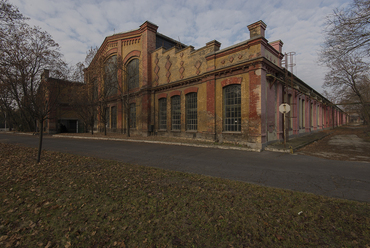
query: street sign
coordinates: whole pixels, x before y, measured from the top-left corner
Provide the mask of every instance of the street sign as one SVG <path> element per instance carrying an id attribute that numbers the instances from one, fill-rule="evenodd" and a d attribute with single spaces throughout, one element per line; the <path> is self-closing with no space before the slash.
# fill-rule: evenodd
<path id="1" fill-rule="evenodd" d="M 284 103 L 279 106 L 279 111 L 284 114 L 287 113 L 291 112 L 290 111 L 290 105 L 286 103 Z"/>

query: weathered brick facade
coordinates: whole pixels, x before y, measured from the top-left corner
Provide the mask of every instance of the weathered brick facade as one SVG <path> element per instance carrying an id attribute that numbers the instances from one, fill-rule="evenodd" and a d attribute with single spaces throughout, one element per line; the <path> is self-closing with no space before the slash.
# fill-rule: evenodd
<path id="1" fill-rule="evenodd" d="M 62 80 L 49 77 L 49 70 L 44 70 L 41 76 L 42 84 L 46 84 L 49 86 L 45 87 L 49 90 L 47 93 L 47 101 L 51 104 L 51 108 L 49 113 L 48 118 L 44 123 L 44 128 L 46 133 L 54 133 L 67 132 L 72 133 L 85 132 L 86 130 L 84 123 L 80 116 L 78 114 L 76 107 L 71 104 L 73 98 L 76 94 L 74 93 L 86 89 L 86 85 L 82 83 L 68 81 L 66 80 Z"/>
<path id="2" fill-rule="evenodd" d="M 298 78 L 282 67 L 282 41 L 268 42 L 265 37 L 266 24 L 259 21 L 248 26 L 250 33 L 250 39 L 220 50 L 221 44 L 214 40 L 209 42 L 203 47 L 196 49 L 178 42 L 157 32 L 158 26 L 146 21 L 139 29 L 106 37 L 97 54 L 118 54 L 123 60 L 123 68 L 134 58 L 139 59 L 139 87 L 129 91 L 132 95 L 131 101 L 136 104 L 136 128 L 131 128 L 131 132 L 143 135 L 158 135 L 216 140 L 220 142 L 235 142 L 259 149 L 271 141 L 283 138 L 283 118 L 278 109 L 280 104 L 290 99 L 292 106 L 291 123 L 286 125 L 290 135 L 297 135 L 301 133 L 327 128 L 333 125 L 342 125 L 346 120 L 344 114 L 326 99 Z M 117 128 L 109 131 L 127 131 L 127 126 L 125 122 L 126 114 L 120 103 L 121 99 L 118 95 L 110 103 L 110 107 L 117 106 Z M 181 124 L 175 131 L 171 123 L 176 121 L 170 99 L 180 96 Z M 167 98 L 166 112 L 161 116 L 166 116 L 167 129 L 159 129 L 159 99 Z M 187 108 L 187 96 L 191 93 L 196 93 L 196 114 L 191 117 Z M 188 129 L 188 118 L 196 118 L 196 130 Z M 125 84 L 127 80 L 125 73 L 118 72 L 118 84 Z M 226 99 L 226 89 L 235 90 L 230 95 L 230 100 Z M 303 98 L 305 107 L 299 105 Z M 231 85 L 239 85 L 234 89 Z"/>

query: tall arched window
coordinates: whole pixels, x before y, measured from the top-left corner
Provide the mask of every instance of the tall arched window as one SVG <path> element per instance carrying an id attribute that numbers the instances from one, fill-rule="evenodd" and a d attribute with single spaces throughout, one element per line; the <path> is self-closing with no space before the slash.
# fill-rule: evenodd
<path id="1" fill-rule="evenodd" d="M 137 59 L 133 59 L 127 64 L 126 68 L 126 72 L 128 88 L 129 90 L 140 87 L 139 86 L 139 60 Z"/>
<path id="2" fill-rule="evenodd" d="M 118 83 L 117 72 L 117 57 L 116 55 L 112 55 L 105 63 L 104 74 L 104 89 L 105 95 L 109 95 L 108 96 L 117 94 Z"/>
<path id="3" fill-rule="evenodd" d="M 238 83 L 233 85 L 225 86 L 223 90 L 224 96 L 224 131 L 236 131 L 240 132 L 241 130 L 241 87 Z"/>

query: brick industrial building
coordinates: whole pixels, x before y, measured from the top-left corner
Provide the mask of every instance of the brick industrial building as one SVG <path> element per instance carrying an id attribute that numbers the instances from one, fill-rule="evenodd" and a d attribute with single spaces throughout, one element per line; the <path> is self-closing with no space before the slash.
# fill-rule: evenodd
<path id="1" fill-rule="evenodd" d="M 158 26 L 148 22 L 143 23 L 139 29 L 106 37 L 91 65 L 86 71 L 87 74 L 94 69 L 93 65 L 103 55 L 106 61 L 115 61 L 121 57 L 120 70 L 113 70 L 117 76 L 114 80 L 124 91 L 113 91 L 106 106 L 106 125 L 111 132 L 126 131 L 128 122 L 132 133 L 143 135 L 155 135 L 216 140 L 220 142 L 235 142 L 255 148 L 260 149 L 269 142 L 283 138 L 283 116 L 279 111 L 279 105 L 284 102 L 290 103 L 292 108 L 285 126 L 291 136 L 341 125 L 346 122 L 345 114 L 316 91 L 282 67 L 282 41 L 268 42 L 265 37 L 266 23 L 259 21 L 248 26 L 250 33 L 250 39 L 220 50 L 221 44 L 215 40 L 208 42 L 205 46 L 198 49 L 183 44 L 157 32 Z M 99 78 L 95 84 L 108 85 L 108 80 L 105 76 Z M 129 108 L 122 105 L 123 97 L 129 94 Z M 127 115 L 131 116 L 130 121 L 126 122 Z"/>

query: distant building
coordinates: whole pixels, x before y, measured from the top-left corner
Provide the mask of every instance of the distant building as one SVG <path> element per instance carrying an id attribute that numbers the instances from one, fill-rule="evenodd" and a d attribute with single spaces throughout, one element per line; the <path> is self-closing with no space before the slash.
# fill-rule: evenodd
<path id="1" fill-rule="evenodd" d="M 44 128 L 45 132 L 50 133 L 74 133 L 85 132 L 84 121 L 79 117 L 77 107 L 73 105 L 74 99 L 72 98 L 76 97 L 76 92 L 82 90 L 86 85 L 82 83 L 68 81 L 49 77 L 49 71 L 45 69 L 41 77 L 42 77 L 42 84 L 49 84 L 55 87 L 47 87 L 52 90 L 48 91 L 49 100 L 48 100 L 51 104 L 51 109 L 47 119 L 44 124 Z M 56 103 L 55 101 L 50 99 L 56 99 Z"/>
<path id="2" fill-rule="evenodd" d="M 107 105 L 107 126 L 109 131 L 118 132 L 127 130 L 126 119 L 129 112 L 131 132 L 145 136 L 154 135 L 215 140 L 222 142 L 234 142 L 260 149 L 270 142 L 283 139 L 283 116 L 279 111 L 279 105 L 284 102 L 290 103 L 292 110 L 288 115 L 286 127 L 290 136 L 292 136 L 341 125 L 346 122 L 346 116 L 342 111 L 305 83 L 282 67 L 282 60 L 284 56 L 282 52 L 283 41 L 268 42 L 265 37 L 266 25 L 262 20 L 249 25 L 250 39 L 220 50 L 221 43 L 215 40 L 208 42 L 205 46 L 195 50 L 193 46 L 188 46 L 157 32 L 158 26 L 147 21 L 141 25 L 139 29 L 106 37 L 91 65 L 86 72 L 94 70 L 94 64 L 101 56 L 105 56 L 106 61 L 117 61 L 117 58 L 122 58 L 122 69 L 114 72 L 120 89 L 128 89 L 130 97 L 130 108 L 124 108 L 122 102 L 128 91 L 114 91 Z M 106 76 L 101 76 L 96 83 L 101 86 L 108 83 Z"/>

